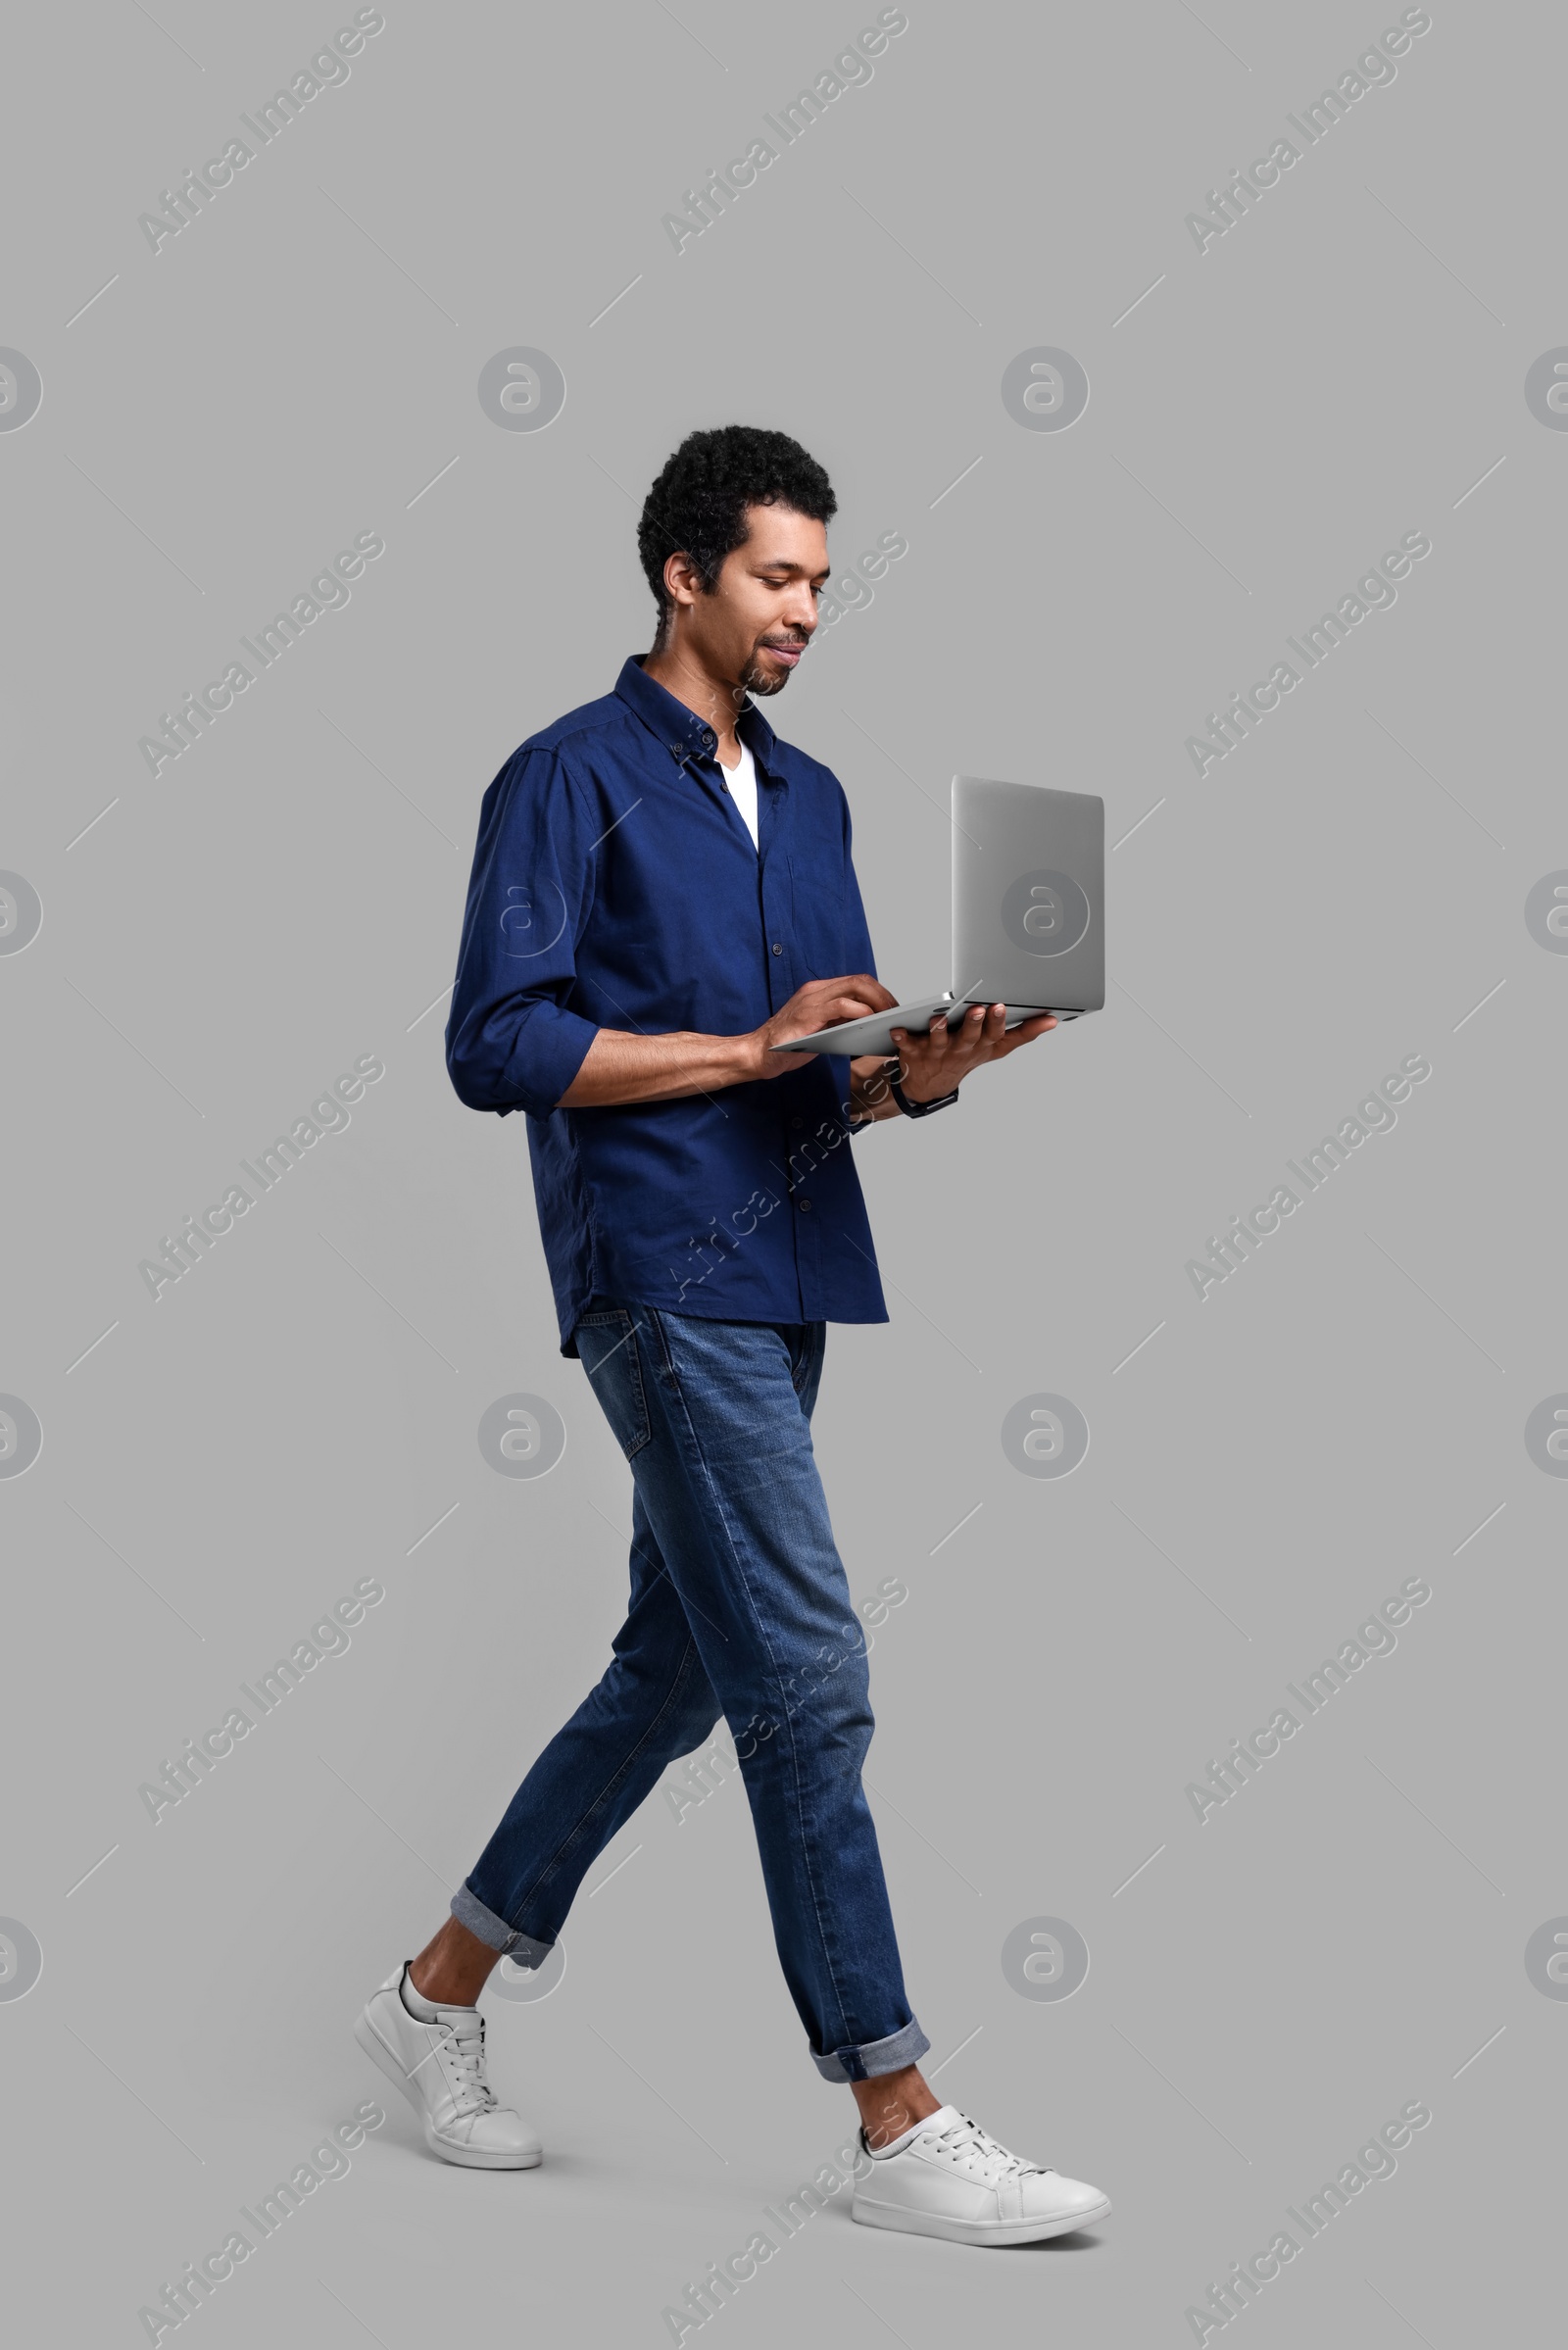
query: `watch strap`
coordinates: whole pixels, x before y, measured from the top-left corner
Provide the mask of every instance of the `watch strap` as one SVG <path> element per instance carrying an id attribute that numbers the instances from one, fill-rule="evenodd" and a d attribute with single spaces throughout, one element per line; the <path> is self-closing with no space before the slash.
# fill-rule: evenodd
<path id="1" fill-rule="evenodd" d="M 914 1102 L 909 1099 L 897 1079 L 889 1079 L 890 1089 L 902 1114 L 913 1118 L 925 1117 L 957 1102 L 958 1092 L 956 1087 L 946 1095 L 927 1102 Z"/>

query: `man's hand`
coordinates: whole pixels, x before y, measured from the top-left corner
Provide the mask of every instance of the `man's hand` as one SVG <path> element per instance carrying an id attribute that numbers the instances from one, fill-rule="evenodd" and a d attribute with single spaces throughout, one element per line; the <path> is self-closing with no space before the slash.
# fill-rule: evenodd
<path id="1" fill-rule="evenodd" d="M 935 1015 L 925 1036 L 896 1027 L 891 1032 L 900 1062 L 896 1077 L 910 1101 L 929 1102 L 952 1092 L 975 1069 L 1001 1059 L 1057 1026 L 1054 1014 L 1036 1014 L 1007 1031 L 1004 1004 L 971 1006 L 958 1028 L 950 1032 L 945 1014 Z"/>
<path id="2" fill-rule="evenodd" d="M 804 1066 L 812 1054 L 776 1053 L 771 1048 L 788 1040 L 812 1035 L 825 1028 L 889 1009 L 898 1000 L 868 973 L 809 982 L 800 988 L 784 1006 L 747 1040 L 757 1050 L 757 1076 L 771 1077 Z"/>

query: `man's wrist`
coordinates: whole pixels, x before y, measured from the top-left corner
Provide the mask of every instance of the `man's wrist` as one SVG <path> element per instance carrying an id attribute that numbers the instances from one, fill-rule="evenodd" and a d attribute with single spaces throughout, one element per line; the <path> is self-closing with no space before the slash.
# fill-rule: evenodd
<path id="1" fill-rule="evenodd" d="M 923 1099 L 910 1093 L 901 1080 L 898 1063 L 890 1064 L 888 1081 L 889 1091 L 903 1115 L 918 1118 L 956 1103 L 957 1097 L 956 1082 L 940 1095 Z"/>
<path id="2" fill-rule="evenodd" d="M 771 1063 L 764 1029 L 734 1036 L 711 1039 L 716 1050 L 721 1084 L 737 1084 L 757 1080 L 772 1074 L 778 1064 Z"/>

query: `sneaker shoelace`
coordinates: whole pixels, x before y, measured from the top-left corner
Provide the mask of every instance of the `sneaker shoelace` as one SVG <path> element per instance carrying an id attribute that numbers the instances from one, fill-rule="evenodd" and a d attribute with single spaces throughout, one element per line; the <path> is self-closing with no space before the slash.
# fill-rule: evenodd
<path id="1" fill-rule="evenodd" d="M 449 2037 L 443 2051 L 454 2096 L 454 2118 L 462 2119 L 496 2106 L 498 2100 L 484 2079 L 484 2018 L 476 2016 L 473 2025 L 449 2029 Z"/>
<path id="2" fill-rule="evenodd" d="M 942 2131 L 934 2133 L 937 2143 L 952 2159 L 979 2177 L 989 2185 L 1042 2172 L 1053 2167 L 1038 2165 L 1012 2154 L 966 2117 Z"/>

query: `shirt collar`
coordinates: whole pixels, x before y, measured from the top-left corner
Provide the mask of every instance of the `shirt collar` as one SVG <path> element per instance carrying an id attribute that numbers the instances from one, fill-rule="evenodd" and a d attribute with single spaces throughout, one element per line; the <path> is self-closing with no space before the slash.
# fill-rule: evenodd
<path id="1" fill-rule="evenodd" d="M 691 757 L 713 759 L 717 738 L 714 728 L 646 673 L 638 656 L 625 660 L 613 690 L 681 764 Z M 777 772 L 776 740 L 771 726 L 749 696 L 737 718 L 737 732 L 760 767 L 771 773 Z"/>

